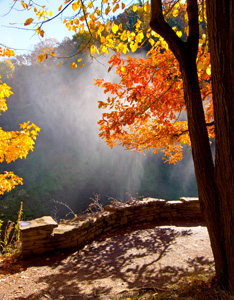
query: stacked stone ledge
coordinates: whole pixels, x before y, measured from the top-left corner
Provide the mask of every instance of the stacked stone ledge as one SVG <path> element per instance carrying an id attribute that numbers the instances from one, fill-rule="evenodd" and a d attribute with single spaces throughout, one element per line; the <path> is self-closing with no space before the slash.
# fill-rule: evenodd
<path id="1" fill-rule="evenodd" d="M 58 224 L 49 216 L 45 216 L 41 218 L 26 222 L 22 222 L 20 226 L 22 246 L 22 255 L 41 254 L 50 251 L 74 247 L 79 248 L 89 243 L 97 237 L 104 233 L 111 231 L 123 226 L 139 224 L 152 221 L 169 225 L 176 221 L 190 222 L 199 221 L 204 221 L 200 208 L 198 198 L 180 198 L 180 200 L 168 201 L 160 199 L 146 198 L 141 201 L 134 201 L 126 203 L 117 203 L 105 206 L 104 211 L 93 215 L 81 216 L 69 222 L 69 224 Z"/>

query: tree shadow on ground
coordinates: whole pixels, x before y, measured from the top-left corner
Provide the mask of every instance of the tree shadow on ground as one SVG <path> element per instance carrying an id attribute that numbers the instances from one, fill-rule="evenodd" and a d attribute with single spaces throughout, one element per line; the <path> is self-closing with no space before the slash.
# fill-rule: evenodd
<path id="1" fill-rule="evenodd" d="M 107 236 L 86 246 L 81 250 L 71 254 L 61 261 L 56 261 L 49 266 L 57 271 L 53 274 L 45 275 L 39 278 L 39 283 L 45 283 L 46 287 L 38 293 L 30 295 L 26 298 L 16 298 L 19 299 L 78 299 L 102 299 L 103 295 L 109 294 L 116 289 L 119 293 L 136 288 L 162 288 L 171 283 L 178 283 L 181 279 L 194 273 L 205 267 L 210 267 L 211 261 L 201 256 L 193 258 L 187 260 L 187 266 L 174 266 L 165 260 L 166 256 L 177 242 L 178 237 L 187 237 L 193 233 L 190 229 L 179 231 L 175 228 L 167 227 L 157 227 L 149 229 L 132 231 L 130 235 L 127 231 L 111 236 Z"/>

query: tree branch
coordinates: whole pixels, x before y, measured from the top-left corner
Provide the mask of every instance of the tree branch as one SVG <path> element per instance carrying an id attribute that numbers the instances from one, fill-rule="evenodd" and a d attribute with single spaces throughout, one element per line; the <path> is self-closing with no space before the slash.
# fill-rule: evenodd
<path id="1" fill-rule="evenodd" d="M 189 23 L 188 22 L 189 28 L 189 34 L 188 38 L 186 42 L 184 42 L 177 36 L 175 32 L 171 27 L 165 20 L 163 14 L 162 4 L 162 0 L 151 0 L 151 18 L 150 25 L 153 30 L 163 37 L 168 44 L 170 49 L 173 53 L 179 62 L 182 63 L 184 58 L 188 56 L 187 49 L 190 51 L 189 55 L 192 55 L 192 59 L 195 59 L 197 55 L 199 38 L 198 10 L 197 0 L 187 0 L 187 8 Z"/>
<path id="2" fill-rule="evenodd" d="M 169 47 L 179 62 L 182 60 L 182 49 L 184 46 L 184 42 L 179 38 L 171 27 L 165 20 L 163 15 L 162 6 L 162 1 L 160 0 L 151 0 L 151 18 L 150 25 L 152 29 L 164 38 L 167 43 L 168 43 Z"/>
<path id="3" fill-rule="evenodd" d="M 41 22 L 40 25 L 41 23 L 40 28 L 44 25 L 42 24 L 44 24 L 48 22 L 50 22 L 56 18 L 64 12 L 75 0 L 71 0 L 65 7 L 61 9 L 61 11 L 54 16 L 48 19 Z"/>

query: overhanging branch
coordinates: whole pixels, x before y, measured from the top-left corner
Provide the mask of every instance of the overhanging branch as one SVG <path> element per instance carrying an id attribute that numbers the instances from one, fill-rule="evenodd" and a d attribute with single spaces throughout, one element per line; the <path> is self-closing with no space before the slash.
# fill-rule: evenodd
<path id="1" fill-rule="evenodd" d="M 193 59 L 196 59 L 198 47 L 199 37 L 198 10 L 197 0 L 187 0 L 188 23 L 189 29 L 189 35 L 187 41 L 185 42 L 182 41 L 171 27 L 165 20 L 163 13 L 162 4 L 162 0 L 151 0 L 151 18 L 150 25 L 153 30 L 163 37 L 168 44 L 170 49 L 173 53 L 179 62 L 181 64 L 188 55 Z"/>
<path id="2" fill-rule="evenodd" d="M 179 38 L 171 27 L 165 20 L 163 15 L 162 6 L 162 1 L 160 0 L 151 0 L 151 18 L 150 25 L 152 29 L 164 38 L 167 43 L 168 43 L 169 47 L 174 54 L 178 61 L 182 61 L 182 47 L 184 47 L 184 42 Z"/>

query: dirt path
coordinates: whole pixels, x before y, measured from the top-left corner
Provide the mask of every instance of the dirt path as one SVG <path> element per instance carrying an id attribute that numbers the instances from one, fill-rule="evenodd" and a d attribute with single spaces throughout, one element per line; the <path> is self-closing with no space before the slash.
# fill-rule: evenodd
<path id="1" fill-rule="evenodd" d="M 182 226 L 153 226 L 149 228 L 132 230 L 127 228 L 111 236 L 107 235 L 78 251 L 71 253 L 56 253 L 19 262 L 10 268 L 11 274 L 9 272 L 9 266 L 3 264 L 0 273 L 0 300 L 27 299 L 39 299 L 43 300 L 54 299 L 78 300 L 85 299 L 111 299 L 122 295 L 134 289 L 148 288 L 163 289 L 169 284 L 178 283 L 195 272 L 204 271 L 213 273 L 213 258 L 206 226 L 198 226 L 188 227 Z"/>

